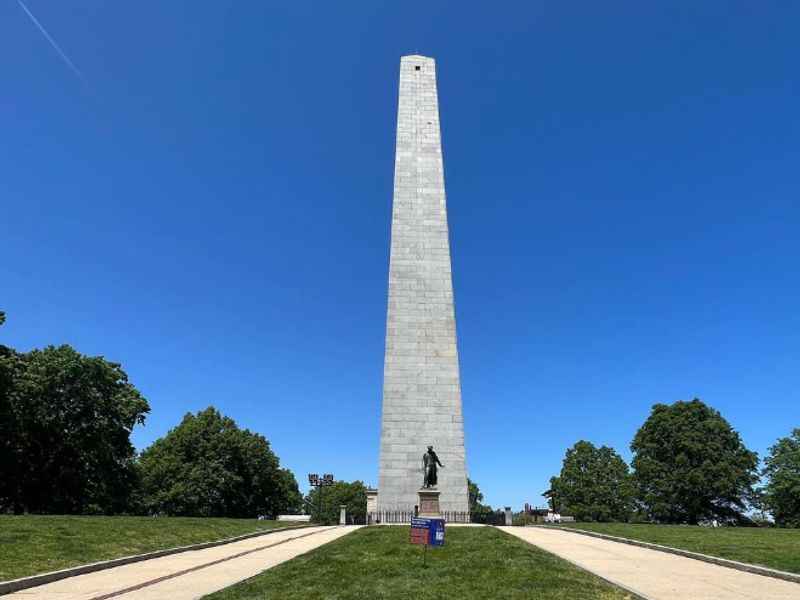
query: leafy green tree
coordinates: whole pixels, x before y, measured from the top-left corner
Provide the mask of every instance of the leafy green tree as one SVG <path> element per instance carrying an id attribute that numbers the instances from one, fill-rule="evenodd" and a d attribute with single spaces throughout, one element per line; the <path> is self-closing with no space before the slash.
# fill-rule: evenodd
<path id="1" fill-rule="evenodd" d="M 623 521 L 627 520 L 633 508 L 633 489 L 627 463 L 612 449 L 606 446 L 596 447 L 591 443 L 581 440 L 566 452 L 560 475 L 551 479 L 550 496 L 560 509 L 580 520 L 603 521 Z"/>
<path id="2" fill-rule="evenodd" d="M 303 497 L 299 489 L 298 484 L 293 473 L 288 468 L 280 468 L 278 474 L 278 482 L 279 488 L 278 497 L 283 499 L 283 507 L 281 511 L 285 514 L 293 514 L 301 512 L 303 507 L 304 501 Z"/>
<path id="3" fill-rule="evenodd" d="M 556 513 L 560 513 L 564 511 L 558 491 L 560 488 L 560 480 L 558 476 L 552 476 L 549 481 L 550 485 L 550 489 L 543 493 L 543 495 L 547 500 L 550 510 Z"/>
<path id="4" fill-rule="evenodd" d="M 468 487 L 469 506 L 471 519 L 475 522 L 478 522 L 487 515 L 493 512 L 492 506 L 482 504 L 484 497 L 476 483 L 469 478 L 467 479 Z"/>
<path id="5" fill-rule="evenodd" d="M 261 514 L 270 516 L 299 509 L 300 496 L 294 476 L 289 471 L 280 468 L 278 459 L 263 436 L 238 427 L 233 420 L 220 414 L 215 408 L 210 407 L 194 415 L 188 412 L 179 425 L 157 440 L 140 455 L 139 466 L 141 477 L 141 501 L 145 510 L 150 513 L 185 516 L 254 517 Z"/>
<path id="6" fill-rule="evenodd" d="M 347 505 L 346 512 L 348 522 L 354 521 L 358 523 L 363 523 L 366 517 L 366 487 L 362 481 L 355 481 L 351 483 L 343 481 L 336 481 L 333 485 L 313 488 L 306 497 L 306 506 L 314 522 L 322 524 L 339 524 L 340 505 Z"/>
<path id="7" fill-rule="evenodd" d="M 764 490 L 764 503 L 774 517 L 776 524 L 781 526 L 800 527 L 800 429 L 794 429 L 790 436 L 779 439 L 769 450 L 769 454 L 765 460 L 765 467 L 763 473 L 767 481 Z"/>
<path id="8" fill-rule="evenodd" d="M 2 437 L 0 472 L 0 509 L 18 512 L 51 513 L 111 513 L 126 510 L 129 493 L 136 485 L 134 462 L 135 451 L 130 441 L 130 432 L 136 424 L 142 424 L 149 409 L 148 403 L 130 383 L 120 365 L 98 357 L 83 356 L 68 345 L 23 353 L 0 347 L 0 414 Z"/>
<path id="9" fill-rule="evenodd" d="M 21 459 L 19 443 L 19 429 L 11 402 L 11 392 L 13 384 L 18 375 L 21 361 L 19 355 L 10 347 L 0 344 L 0 510 L 12 508 L 17 513 L 24 511 L 21 503 L 19 486 L 20 482 L 19 463 Z M 5 322 L 5 313 L 0 310 L 0 326 Z"/>
<path id="10" fill-rule="evenodd" d="M 767 504 L 767 499 L 765 491 L 763 487 L 753 487 L 747 496 L 746 501 L 751 513 L 749 517 L 752 523 L 758 526 L 769 526 L 773 524 L 772 520 L 768 518 L 769 508 Z"/>
<path id="11" fill-rule="evenodd" d="M 661 522 L 694 524 L 703 519 L 717 518 L 728 519 L 741 517 L 753 484 L 757 479 L 757 455 L 746 448 L 738 434 L 718 411 L 695 399 L 689 402 L 682 400 L 671 405 L 655 404 L 650 416 L 638 431 L 631 445 L 634 456 L 632 463 L 638 494 L 650 518 Z"/>

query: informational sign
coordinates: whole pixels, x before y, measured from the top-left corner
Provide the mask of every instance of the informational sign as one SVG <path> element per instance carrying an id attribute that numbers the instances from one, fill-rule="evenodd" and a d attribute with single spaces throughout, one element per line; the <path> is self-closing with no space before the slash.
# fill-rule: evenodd
<path id="1" fill-rule="evenodd" d="M 416 544 L 435 546 L 443 546 L 445 537 L 445 525 L 443 519 L 435 518 L 419 518 L 415 517 L 411 519 L 410 542 Z"/>
<path id="2" fill-rule="evenodd" d="M 412 518 L 410 533 L 410 542 L 414 544 L 428 545 L 430 536 L 428 519 L 420 518 Z"/>
<path id="3" fill-rule="evenodd" d="M 445 539 L 445 524 L 444 519 L 440 519 L 430 519 L 430 539 L 429 544 L 432 546 L 443 546 Z"/>

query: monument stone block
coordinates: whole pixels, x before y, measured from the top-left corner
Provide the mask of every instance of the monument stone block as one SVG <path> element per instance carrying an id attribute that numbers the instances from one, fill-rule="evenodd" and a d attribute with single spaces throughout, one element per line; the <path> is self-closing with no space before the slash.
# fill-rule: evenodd
<path id="1" fill-rule="evenodd" d="M 469 512 L 465 459 L 461 393 L 454 308 L 449 239 L 436 79 L 436 64 L 432 58 L 416 55 L 401 57 L 400 73 L 386 337 L 379 480 L 377 503 L 378 511 L 413 511 L 423 479 L 422 457 L 427 447 L 433 445 L 444 466 L 439 472 L 437 486 L 441 512 L 465 514 Z"/>

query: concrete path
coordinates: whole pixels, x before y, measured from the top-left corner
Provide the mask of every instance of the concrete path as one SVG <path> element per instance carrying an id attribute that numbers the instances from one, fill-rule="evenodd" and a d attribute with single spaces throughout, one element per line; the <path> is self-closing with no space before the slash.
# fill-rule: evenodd
<path id="1" fill-rule="evenodd" d="M 800 584 L 749 573 L 663 552 L 559 530 L 530 527 L 499 527 L 504 531 L 569 561 L 609 581 L 650 600 L 800 600 Z"/>
<path id="2" fill-rule="evenodd" d="M 358 525 L 334 527 L 313 527 L 273 533 L 211 548 L 181 553 L 78 576 L 14 593 L 4 597 L 17 600 L 104 600 L 110 599 L 131 600 L 185 600 L 198 598 L 243 580 L 358 529 Z"/>

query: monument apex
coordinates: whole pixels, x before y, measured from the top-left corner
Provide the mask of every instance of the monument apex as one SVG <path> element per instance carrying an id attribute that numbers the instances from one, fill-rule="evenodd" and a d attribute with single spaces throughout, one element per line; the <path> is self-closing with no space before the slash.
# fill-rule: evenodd
<path id="1" fill-rule="evenodd" d="M 435 59 L 417 55 L 401 57 L 398 103 L 383 393 L 379 480 L 377 507 L 385 522 L 387 512 L 412 512 L 418 503 L 418 492 L 427 480 L 422 457 L 432 445 L 442 464 L 436 475 L 436 487 L 440 492 L 440 508 L 448 519 L 468 520 L 468 502 L 460 379 L 457 347 L 446 202 L 436 79 Z"/>

